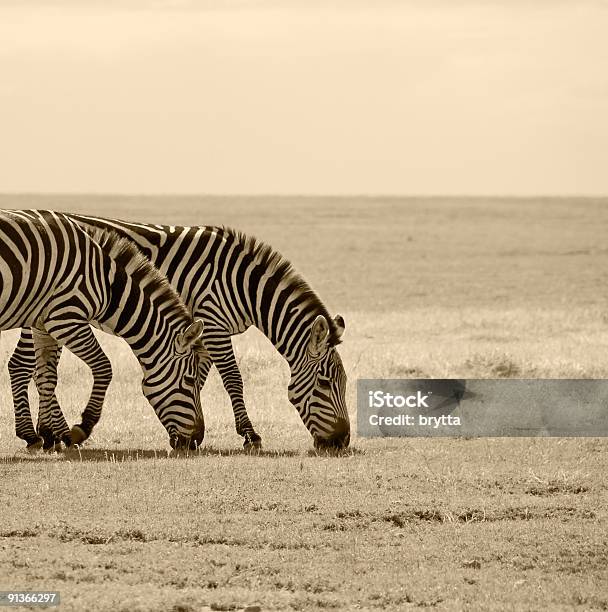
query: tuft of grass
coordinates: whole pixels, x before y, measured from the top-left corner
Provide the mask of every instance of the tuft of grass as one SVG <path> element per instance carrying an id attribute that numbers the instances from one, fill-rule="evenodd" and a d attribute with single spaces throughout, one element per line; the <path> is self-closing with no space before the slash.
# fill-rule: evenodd
<path id="1" fill-rule="evenodd" d="M 490 354 L 482 354 L 476 353 L 465 360 L 464 367 L 470 371 L 469 378 L 486 378 L 490 377 L 501 378 L 517 378 L 522 376 L 522 369 L 508 354 L 495 351 Z M 529 371 L 527 376 L 532 377 Z"/>
<path id="2" fill-rule="evenodd" d="M 576 485 L 567 483 L 555 482 L 551 482 L 544 485 L 537 485 L 528 487 L 525 492 L 531 495 L 539 496 L 563 494 L 572 494 L 576 495 L 589 492 L 589 487 L 582 485 Z"/>

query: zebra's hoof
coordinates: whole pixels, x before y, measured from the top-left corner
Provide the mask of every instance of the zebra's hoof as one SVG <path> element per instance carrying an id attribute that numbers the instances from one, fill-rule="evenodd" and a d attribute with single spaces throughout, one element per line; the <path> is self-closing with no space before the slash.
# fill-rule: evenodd
<path id="1" fill-rule="evenodd" d="M 74 425 L 71 429 L 70 433 L 71 437 L 72 444 L 82 444 L 88 437 L 85 431 L 78 425 Z"/>
<path id="2" fill-rule="evenodd" d="M 28 443 L 26 447 L 27 451 L 31 453 L 35 453 L 44 447 L 44 440 L 42 437 L 38 437 L 34 442 Z"/>
<path id="3" fill-rule="evenodd" d="M 253 444 L 245 442 L 243 447 L 245 453 L 254 454 L 258 453 L 262 451 L 262 445 L 261 443 L 257 443 Z"/>
<path id="4" fill-rule="evenodd" d="M 55 441 L 52 445 L 43 447 L 44 452 L 49 454 L 54 453 L 61 453 L 63 450 L 62 446 L 60 441 Z"/>
<path id="5" fill-rule="evenodd" d="M 39 435 L 43 438 L 43 450 L 46 452 L 53 452 L 55 448 L 56 443 L 59 442 L 55 437 L 53 433 L 50 429 L 43 428 L 39 431 Z"/>
<path id="6" fill-rule="evenodd" d="M 61 451 L 61 443 L 59 439 L 55 437 L 55 436 L 51 429 L 43 427 L 39 430 L 38 435 L 42 438 L 43 442 L 42 449 L 45 453 L 50 453 L 58 451 L 57 446 Z"/>
<path id="7" fill-rule="evenodd" d="M 60 442 L 56 442 L 54 439 L 48 440 L 45 439 L 44 443 L 42 446 L 42 450 L 46 453 L 54 453 L 57 446 L 61 447 L 61 443 Z"/>
<path id="8" fill-rule="evenodd" d="M 246 452 L 256 452 L 262 450 L 262 440 L 259 435 L 254 433 L 255 434 L 246 434 L 244 442 L 243 447 Z"/>
<path id="9" fill-rule="evenodd" d="M 67 449 L 73 448 L 73 444 L 74 444 L 71 433 L 67 433 L 62 436 L 61 440 Z"/>

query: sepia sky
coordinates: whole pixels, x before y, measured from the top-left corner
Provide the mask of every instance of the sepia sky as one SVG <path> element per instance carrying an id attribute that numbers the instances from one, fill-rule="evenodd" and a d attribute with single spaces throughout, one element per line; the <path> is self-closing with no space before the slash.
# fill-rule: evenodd
<path id="1" fill-rule="evenodd" d="M 494 0 L 261 1 L 137 2 L 0 0 L 0 191 L 152 193 L 461 194 L 537 195 L 608 194 L 608 1 Z"/>

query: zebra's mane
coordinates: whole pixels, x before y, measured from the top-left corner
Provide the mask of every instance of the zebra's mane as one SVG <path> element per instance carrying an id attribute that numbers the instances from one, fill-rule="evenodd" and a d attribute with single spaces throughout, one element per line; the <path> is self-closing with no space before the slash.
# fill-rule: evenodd
<path id="1" fill-rule="evenodd" d="M 256 263 L 267 270 L 277 284 L 285 282 L 293 292 L 302 297 L 306 303 L 316 315 L 323 315 L 327 321 L 329 328 L 328 345 L 337 346 L 341 341 L 338 327 L 328 310 L 316 293 L 298 272 L 294 268 L 290 261 L 266 243 L 253 236 L 229 227 L 222 226 L 217 229 L 227 241 L 233 241 L 241 245 L 244 252 L 250 255 Z"/>
<path id="2" fill-rule="evenodd" d="M 165 277 L 136 246 L 131 240 L 122 237 L 112 230 L 89 227 L 83 227 L 84 231 L 122 268 L 130 275 L 138 278 L 145 277 L 146 281 L 145 285 L 147 293 L 155 293 L 160 299 L 165 298 L 172 303 L 174 310 L 190 319 L 192 318 L 186 306 L 179 295 Z"/>

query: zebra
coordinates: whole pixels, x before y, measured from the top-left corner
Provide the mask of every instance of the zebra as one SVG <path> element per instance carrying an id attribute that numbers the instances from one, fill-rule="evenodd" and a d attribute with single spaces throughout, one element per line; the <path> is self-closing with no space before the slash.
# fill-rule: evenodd
<path id="1" fill-rule="evenodd" d="M 265 334 L 288 363 L 291 373 L 287 396 L 313 438 L 315 447 L 347 447 L 350 440 L 350 423 L 345 399 L 347 378 L 337 347 L 345 328 L 344 318 L 337 314 L 333 319 L 318 296 L 294 269 L 290 262 L 262 241 L 230 228 L 211 226 L 186 227 L 146 224 L 67 213 L 68 217 L 85 227 L 111 230 L 134 243 L 168 278 L 195 317 L 203 320 L 205 353 L 199 357 L 199 380 L 203 387 L 212 364 L 216 366 L 231 400 L 237 433 L 243 437 L 245 448 L 261 447 L 261 439 L 249 419 L 243 397 L 243 381 L 233 352 L 231 336 L 243 332 L 253 324 Z M 11 376 L 20 385 L 14 385 L 15 409 L 20 419 L 29 418 L 26 385 L 34 370 L 31 332 L 24 328 L 9 365 Z M 71 432 L 81 441 L 80 426 L 75 426 Z"/>
<path id="2" fill-rule="evenodd" d="M 158 270 L 128 241 L 109 229 L 85 229 L 64 215 L 50 211 L 6 211 L 0 211 L 0 331 L 22 327 L 31 328 L 32 350 L 28 357 L 37 368 L 36 381 L 40 397 L 39 436 L 34 428 L 29 411 L 26 419 L 20 414 L 16 421 L 17 435 L 26 441 L 29 448 L 50 447 L 60 438 L 68 447 L 73 443 L 73 437 L 55 399 L 59 347 L 65 345 L 91 368 L 93 375 L 93 389 L 84 412 L 82 427 L 87 433 L 97 421 L 112 374 L 110 362 L 99 345 L 89 324 L 123 337 L 137 356 L 143 372 L 142 390 L 169 434 L 171 447 L 196 446 L 203 439 L 204 429 L 197 372 L 202 320 L 195 321 L 177 294 Z M 15 371 L 16 359 L 9 367 L 13 394 L 17 402 L 27 398 L 27 385 L 31 377 L 31 368 L 27 373 Z"/>

